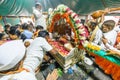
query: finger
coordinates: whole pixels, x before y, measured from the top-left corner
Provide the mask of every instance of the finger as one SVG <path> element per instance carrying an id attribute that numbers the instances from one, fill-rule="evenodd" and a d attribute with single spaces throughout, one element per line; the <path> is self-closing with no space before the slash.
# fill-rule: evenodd
<path id="1" fill-rule="evenodd" d="M 47 80 L 51 80 L 50 77 L 51 77 L 50 73 L 49 73 L 46 79 Z"/>

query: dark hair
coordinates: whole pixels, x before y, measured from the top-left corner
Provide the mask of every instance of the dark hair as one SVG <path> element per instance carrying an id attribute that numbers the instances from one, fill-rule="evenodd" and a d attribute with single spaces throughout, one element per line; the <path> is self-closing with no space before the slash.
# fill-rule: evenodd
<path id="1" fill-rule="evenodd" d="M 22 33 L 20 37 L 20 39 L 22 39 L 23 41 L 28 38 L 25 36 L 26 35 Z"/>
<path id="2" fill-rule="evenodd" d="M 43 26 L 39 25 L 37 25 L 36 29 L 38 30 L 39 29 L 43 29 Z"/>
<path id="3" fill-rule="evenodd" d="M 21 32 L 17 30 L 17 27 L 13 26 L 10 28 L 9 34 L 13 35 L 17 35 L 19 37 L 21 33 Z"/>
<path id="4" fill-rule="evenodd" d="M 27 23 L 23 23 L 25 24 L 22 24 L 22 29 L 28 29 L 29 25 Z"/>
<path id="5" fill-rule="evenodd" d="M 97 23 L 95 22 L 90 22 L 90 26 L 95 27 L 97 26 Z"/>
<path id="6" fill-rule="evenodd" d="M 14 25 L 17 27 L 21 27 L 21 25 L 19 24 Z"/>
<path id="7" fill-rule="evenodd" d="M 5 34 L 4 33 L 0 33 L 0 40 L 2 40 L 2 38 Z"/>
<path id="8" fill-rule="evenodd" d="M 81 22 L 84 26 L 85 20 L 84 19 L 81 19 Z"/>
<path id="9" fill-rule="evenodd" d="M 38 37 L 42 37 L 49 36 L 49 34 L 45 29 L 44 31 L 40 31 L 38 34 Z"/>
<path id="10" fill-rule="evenodd" d="M 10 24 L 6 24 L 4 27 L 5 32 L 8 34 L 8 30 L 6 30 L 12 26 Z"/>

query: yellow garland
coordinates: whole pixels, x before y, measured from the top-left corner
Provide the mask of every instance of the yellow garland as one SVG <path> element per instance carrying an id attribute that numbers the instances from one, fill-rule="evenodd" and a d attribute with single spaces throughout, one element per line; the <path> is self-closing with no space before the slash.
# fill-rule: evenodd
<path id="1" fill-rule="evenodd" d="M 88 43 L 87 46 L 87 48 L 94 50 L 98 50 L 97 51 L 101 50 L 99 46 L 96 46 L 91 43 Z"/>

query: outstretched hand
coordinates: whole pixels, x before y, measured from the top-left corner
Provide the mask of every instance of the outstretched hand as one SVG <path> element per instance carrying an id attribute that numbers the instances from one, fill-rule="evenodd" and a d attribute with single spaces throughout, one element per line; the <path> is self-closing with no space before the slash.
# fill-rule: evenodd
<path id="1" fill-rule="evenodd" d="M 49 73 L 46 79 L 47 80 L 57 80 L 58 76 L 57 68 L 56 70 L 55 68 L 51 74 Z"/>

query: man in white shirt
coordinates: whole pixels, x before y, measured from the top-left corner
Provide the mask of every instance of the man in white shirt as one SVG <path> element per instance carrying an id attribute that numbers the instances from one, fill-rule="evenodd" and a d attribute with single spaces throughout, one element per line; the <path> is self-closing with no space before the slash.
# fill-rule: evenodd
<path id="1" fill-rule="evenodd" d="M 49 38 L 49 33 L 46 31 L 40 31 L 37 38 L 35 38 L 28 48 L 27 50 L 26 57 L 23 64 L 23 67 L 29 70 L 30 72 L 35 73 L 36 70 L 42 62 L 43 58 L 45 52 L 43 51 L 48 51 L 53 54 L 56 54 L 57 53 L 47 41 Z"/>
<path id="2" fill-rule="evenodd" d="M 44 55 L 44 51 L 49 51 L 54 54 L 57 53 L 51 46 L 47 41 L 49 39 L 49 35 L 47 31 L 41 31 L 40 33 L 39 31 L 39 36 L 36 38 L 34 40 L 31 44 L 27 49 L 26 56 L 25 55 L 25 47 L 22 41 L 23 40 L 16 40 L 10 41 L 5 43 L 0 46 L 0 80 L 37 80 L 35 76 L 35 72 L 38 68 L 39 66 L 42 62 L 43 57 Z M 17 71 L 16 69 L 17 67 Z"/>
<path id="3" fill-rule="evenodd" d="M 109 20 L 105 21 L 102 25 L 101 29 L 103 33 L 103 37 L 102 37 L 100 46 L 104 49 L 106 50 L 107 49 L 112 49 L 115 44 L 116 39 L 117 35 L 117 33 L 114 29 L 115 23 L 116 22 L 112 20 Z"/>
<path id="4" fill-rule="evenodd" d="M 37 2 L 35 5 L 35 8 L 33 8 L 33 12 L 35 19 L 35 26 L 39 25 L 43 26 L 46 31 L 46 21 L 45 17 L 42 13 L 42 8 L 41 4 Z"/>

